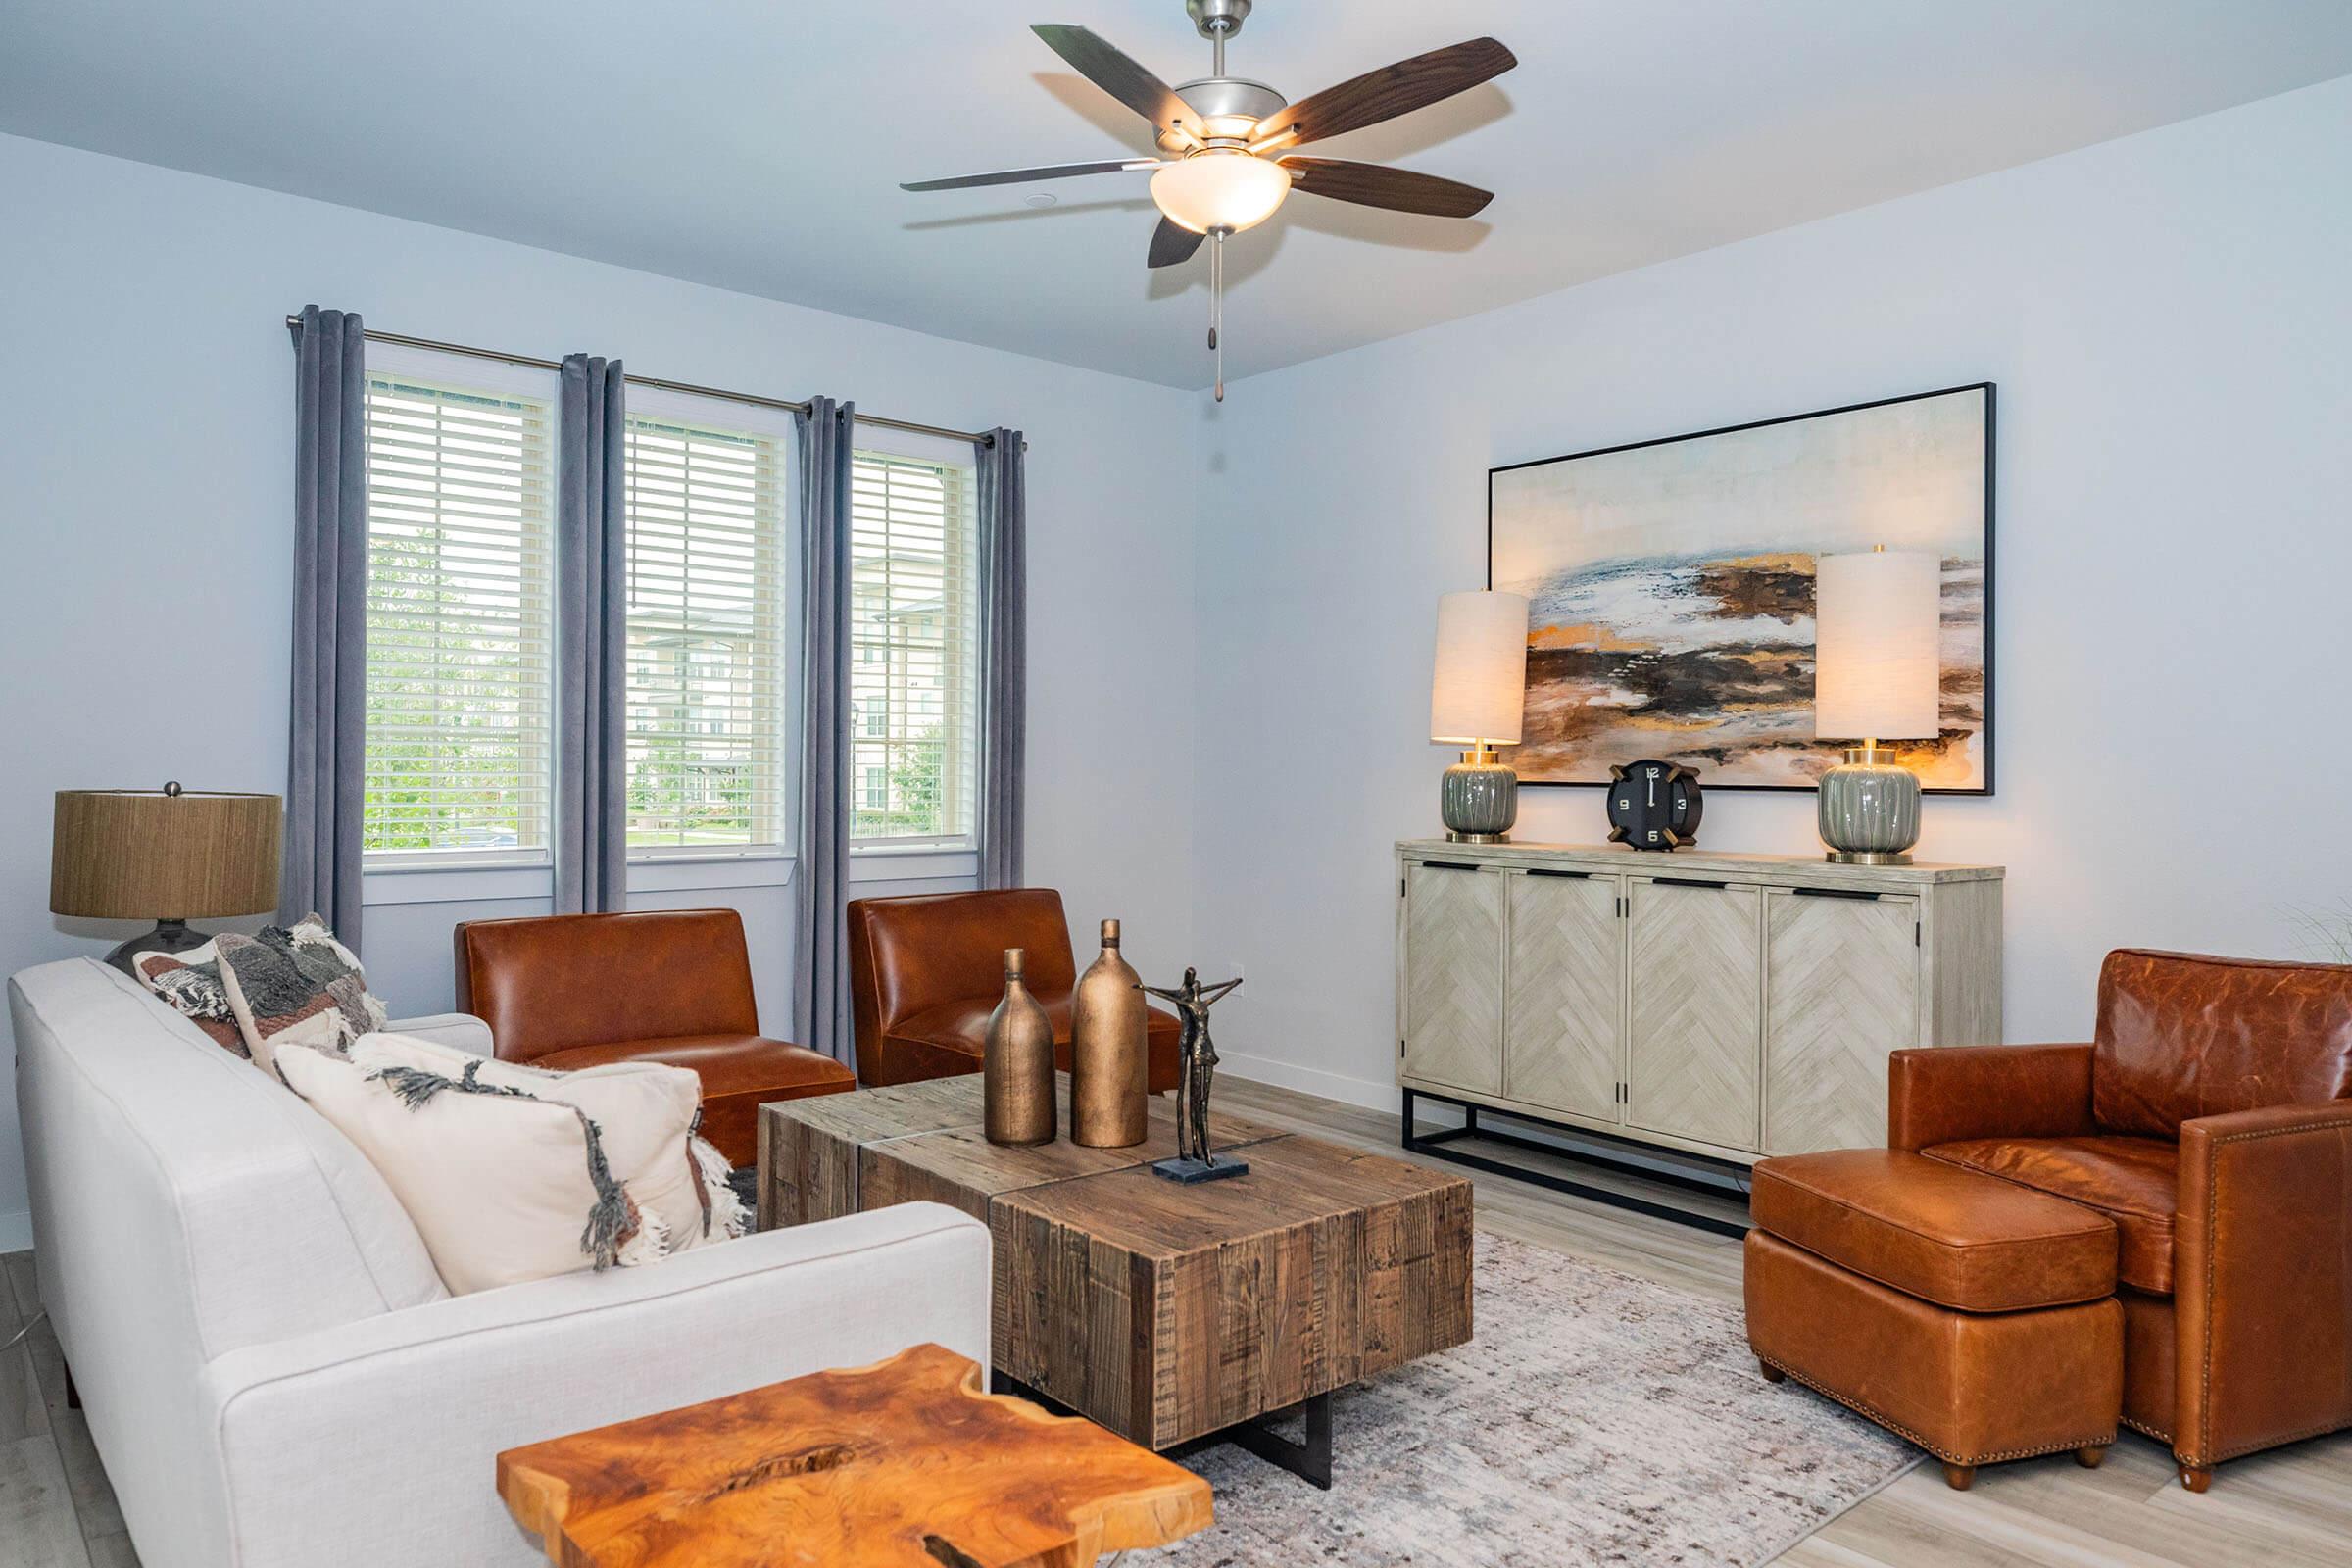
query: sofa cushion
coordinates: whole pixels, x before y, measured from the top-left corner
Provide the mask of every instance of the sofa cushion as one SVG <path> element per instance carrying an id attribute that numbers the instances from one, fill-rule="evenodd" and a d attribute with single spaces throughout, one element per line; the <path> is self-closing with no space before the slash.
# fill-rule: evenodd
<path id="1" fill-rule="evenodd" d="M 536 1058 L 539 1066 L 571 1072 L 628 1060 L 644 1060 L 691 1070 L 699 1076 L 702 1099 L 702 1132 L 731 1166 L 748 1166 L 757 1162 L 758 1107 L 763 1102 L 855 1089 L 855 1076 L 845 1064 L 797 1045 L 750 1033 L 689 1035 L 615 1042 L 551 1053 Z"/>
<path id="2" fill-rule="evenodd" d="M 391 1057 L 456 1079 L 471 1068 L 475 1082 L 577 1107 L 597 1125 L 604 1157 L 636 1205 L 654 1219 L 665 1256 L 746 1233 L 750 1217 L 728 1180 L 728 1162 L 704 1139 L 695 1135 L 701 1097 L 699 1078 L 690 1070 L 638 1057 L 570 1071 L 487 1059 L 455 1046 L 406 1033 L 369 1035 L 361 1043 L 371 1055 L 389 1053 Z"/>
<path id="3" fill-rule="evenodd" d="M 217 939 L 220 980 L 247 1052 L 258 1066 L 270 1071 L 280 1044 L 305 1044 L 339 1052 L 361 1036 L 385 1027 L 388 1015 L 384 1004 L 367 989 L 366 975 L 357 955 L 337 940 L 316 912 L 289 926 L 270 925 L 253 937 L 225 933 Z"/>
<path id="4" fill-rule="evenodd" d="M 197 947 L 176 953 L 145 952 L 132 955 L 131 971 L 141 986 L 187 1021 L 208 1040 L 241 1057 L 250 1055 L 234 1014 L 221 972 L 218 937 Z"/>
<path id="5" fill-rule="evenodd" d="M 970 1070 L 978 1071 L 989 1022 L 1002 999 L 1001 994 L 960 999 L 928 1007 L 902 1020 L 887 1033 L 885 1051 L 894 1044 L 959 1053 L 972 1058 Z M 1181 1023 L 1173 1016 L 1152 1006 L 1146 1012 L 1148 1087 L 1153 1093 L 1175 1089 L 1178 1080 Z M 1040 997 L 1054 1034 L 1057 1068 L 1070 1069 L 1073 1001 L 1069 993 Z"/>
<path id="6" fill-rule="evenodd" d="M 1754 1165 L 1750 1204 L 1756 1226 L 1818 1256 L 1908 1294 L 1960 1311 L 1998 1312 L 2099 1299 L 2112 1294 L 2116 1281 L 2116 1225 L 2098 1212 L 1910 1153 L 1885 1150 L 1850 1150 L 1768 1159 Z"/>
<path id="7" fill-rule="evenodd" d="M 2160 1296 L 2172 1292 L 2177 1181 L 2178 1145 L 2163 1140 L 2105 1136 L 2062 1139 L 1984 1139 L 1935 1145 L 1921 1152 L 1931 1159 L 1987 1174 L 2096 1209 L 2114 1220 L 2121 1237 L 2117 1273 L 2125 1284 Z"/>
<path id="8" fill-rule="evenodd" d="M 2352 966 L 2260 961 L 2120 949 L 2108 956 L 2100 975 L 2092 1085 L 2094 1117 L 2102 1130 L 2122 1135 L 2172 1139 L 2185 1120 L 2257 1108 L 2352 1097 Z"/>
<path id="9" fill-rule="evenodd" d="M 479 1080 L 489 1063 L 471 1056 L 456 1078 L 438 1071 L 441 1062 L 396 1037 L 378 1034 L 355 1045 L 348 1059 L 309 1046 L 280 1052 L 275 1068 L 285 1084 L 362 1150 L 399 1197 L 450 1291 L 458 1295 L 577 1271 L 655 1262 L 668 1250 L 667 1228 L 633 1200 L 605 1151 L 605 1129 L 580 1108 L 513 1084 L 491 1085 Z M 669 1111 L 681 1128 L 691 1121 L 690 1105 L 673 1100 Z"/>

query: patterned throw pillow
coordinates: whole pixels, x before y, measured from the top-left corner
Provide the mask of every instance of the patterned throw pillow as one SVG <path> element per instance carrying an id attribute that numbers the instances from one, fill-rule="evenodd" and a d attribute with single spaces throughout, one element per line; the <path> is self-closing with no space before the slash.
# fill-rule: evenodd
<path id="1" fill-rule="evenodd" d="M 132 970 L 142 985 L 186 1018 L 216 1043 L 243 1058 L 250 1055 L 224 985 L 219 950 L 220 937 L 201 946 L 174 954 L 158 952 L 138 953 L 132 957 Z"/>
<path id="2" fill-rule="evenodd" d="M 341 1055 L 358 1037 L 383 1027 L 389 1016 L 383 1004 L 367 990 L 365 973 L 356 955 L 336 940 L 321 918 L 314 913 L 289 927 L 270 926 L 254 937 L 224 934 L 217 938 L 220 982 L 246 1053 L 268 1072 L 280 1046 L 299 1043 Z"/>

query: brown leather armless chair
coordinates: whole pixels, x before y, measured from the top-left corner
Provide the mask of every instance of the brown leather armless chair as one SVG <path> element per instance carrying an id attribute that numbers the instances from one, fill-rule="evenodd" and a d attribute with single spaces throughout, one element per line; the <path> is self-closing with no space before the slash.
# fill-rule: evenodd
<path id="1" fill-rule="evenodd" d="M 850 1068 L 808 1049 L 760 1035 L 742 918 L 733 908 L 530 917 L 459 923 L 454 930 L 458 1006 L 489 1022 L 497 1056 L 564 1071 L 623 1060 L 650 1060 L 692 1069 L 702 1078 L 703 1135 L 735 1166 L 751 1165 L 757 1158 L 757 1107 L 762 1102 L 850 1090 L 856 1086 Z"/>
<path id="2" fill-rule="evenodd" d="M 2059 1197 L 2110 1217 L 2120 1233 L 2119 1297 L 2125 1312 L 2123 1421 L 2172 1446 L 2185 1486 L 2203 1492 L 2217 1463 L 2262 1448 L 2352 1426 L 2352 966 L 2281 963 L 2126 950 L 2110 954 L 2100 975 L 2094 1041 L 2085 1044 L 1896 1051 L 1890 1058 L 1889 1147 Z"/>
<path id="3" fill-rule="evenodd" d="M 1077 972 L 1060 896 L 1053 889 L 1017 889 L 859 900 L 848 905 L 852 993 L 859 1081 L 872 1087 L 978 1072 L 989 1019 L 1004 995 L 1004 950 L 1025 949 L 1028 989 L 1045 1007 L 1054 1029 L 1057 1065 L 1068 1068 L 1072 996 Z M 1174 1016 L 1152 1007 L 1148 1014 L 1149 1088 L 1155 1093 L 1176 1088 L 1181 1026 Z"/>

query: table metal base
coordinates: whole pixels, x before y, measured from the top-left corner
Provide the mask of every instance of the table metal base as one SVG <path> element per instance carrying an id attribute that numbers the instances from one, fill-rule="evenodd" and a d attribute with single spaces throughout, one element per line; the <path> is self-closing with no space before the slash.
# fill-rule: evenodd
<path id="1" fill-rule="evenodd" d="M 1190 1440 L 1166 1451 L 1171 1455 L 1182 1455 L 1223 1443 L 1232 1444 L 1326 1492 L 1332 1488 L 1333 1423 L 1330 1393 L 1324 1393 L 1289 1408 Z M 1016 1395 L 1058 1414 L 1084 1414 L 1000 1370 L 991 1371 L 993 1392 Z M 1301 1414 L 1304 1424 L 1303 1441 L 1293 1441 L 1276 1433 L 1271 1424 L 1292 1414 Z"/>
<path id="2" fill-rule="evenodd" d="M 1277 1434 L 1269 1424 L 1284 1412 L 1233 1427 L 1203 1439 L 1202 1443 L 1231 1442 L 1263 1460 L 1298 1477 L 1324 1491 L 1332 1488 L 1333 1425 L 1330 1395 L 1326 1392 L 1292 1408 L 1304 1416 L 1304 1441 L 1294 1442 Z"/>

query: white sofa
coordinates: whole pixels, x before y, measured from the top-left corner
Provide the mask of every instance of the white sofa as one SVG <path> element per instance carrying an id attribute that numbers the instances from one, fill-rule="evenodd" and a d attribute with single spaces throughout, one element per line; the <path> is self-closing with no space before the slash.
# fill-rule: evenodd
<path id="1" fill-rule="evenodd" d="M 458 1298 L 448 1296 L 405 1213 L 366 1157 L 279 1084 L 217 1047 L 119 971 L 79 958 L 23 970 L 9 986 L 40 1287 L 137 1550 L 147 1568 L 518 1568 L 545 1560 L 496 1497 L 493 1459 L 501 1449 L 831 1367 L 864 1364 L 928 1340 L 984 1362 L 988 1356 L 990 1266 L 987 1229 L 956 1211 L 924 1202 L 753 1237 L 633 1269 L 572 1275 Z M 490 1035 L 479 1019 L 455 1015 L 395 1025 L 486 1052 Z"/>

